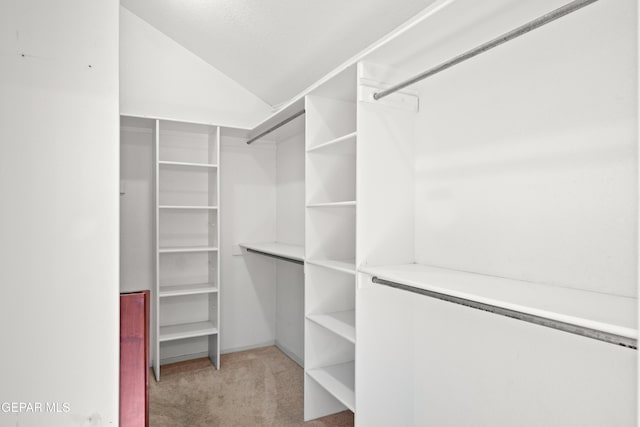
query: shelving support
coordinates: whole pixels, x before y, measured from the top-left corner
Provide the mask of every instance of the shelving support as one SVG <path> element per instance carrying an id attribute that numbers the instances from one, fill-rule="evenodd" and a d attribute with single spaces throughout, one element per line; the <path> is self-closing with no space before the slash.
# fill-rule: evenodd
<path id="1" fill-rule="evenodd" d="M 371 281 L 374 283 L 426 296 L 448 302 L 465 306 L 471 308 L 488 312 L 526 322 L 566 332 L 633 349 L 637 349 L 637 339 L 622 336 L 608 332 L 601 331 L 583 326 L 548 318 L 477 301 L 419 288 L 379 278 L 374 276 Z"/>

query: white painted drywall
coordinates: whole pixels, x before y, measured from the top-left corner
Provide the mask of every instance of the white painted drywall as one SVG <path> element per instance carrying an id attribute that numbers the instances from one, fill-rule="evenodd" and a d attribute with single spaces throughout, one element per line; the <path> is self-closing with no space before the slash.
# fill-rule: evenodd
<path id="1" fill-rule="evenodd" d="M 304 246 L 305 192 L 305 153 L 304 132 L 292 136 L 278 143 L 277 148 L 276 170 L 277 190 L 277 213 L 276 217 L 277 235 L 277 241 L 284 243 Z M 279 347 L 300 364 L 304 361 L 304 268 L 300 265 L 282 261 L 277 261 L 276 273 L 277 277 L 276 304 L 276 340 Z"/>
<path id="2" fill-rule="evenodd" d="M 43 412 L 0 413 L 0 426 L 105 426 L 118 424 L 119 309 L 118 282 L 118 2 L 114 0 L 93 1 L 77 0 L 23 0 L 0 2 L 0 186 L 4 201 L 0 216 L 0 280 L 3 295 L 0 299 L 3 356 L 0 365 L 0 402 L 41 403 Z M 46 403 L 58 403 L 61 413 L 46 413 Z M 64 403 L 68 403 L 69 413 L 64 412 Z"/>
<path id="3" fill-rule="evenodd" d="M 221 272 L 220 294 L 221 304 L 221 353 L 273 344 L 275 340 L 276 274 L 275 260 L 263 256 L 245 253 L 235 255 L 238 243 L 275 241 L 276 235 L 276 149 L 272 143 L 263 142 L 247 146 L 241 138 L 221 137 L 221 195 L 220 208 L 222 232 L 220 238 Z"/>
<path id="4" fill-rule="evenodd" d="M 239 127 L 252 127 L 271 113 L 271 107 L 232 79 L 225 75 L 125 8 L 120 7 L 120 112 L 125 115 L 142 116 Z"/>
<path id="5" fill-rule="evenodd" d="M 120 288 L 122 292 L 128 292 L 151 289 L 154 285 L 155 259 L 155 249 L 154 242 L 155 230 L 154 223 L 155 207 L 154 196 L 155 190 L 154 177 L 155 165 L 154 149 L 155 141 L 153 131 L 156 121 L 150 120 L 143 122 L 123 117 L 121 121 L 120 140 L 120 180 L 121 184 L 120 205 Z"/>

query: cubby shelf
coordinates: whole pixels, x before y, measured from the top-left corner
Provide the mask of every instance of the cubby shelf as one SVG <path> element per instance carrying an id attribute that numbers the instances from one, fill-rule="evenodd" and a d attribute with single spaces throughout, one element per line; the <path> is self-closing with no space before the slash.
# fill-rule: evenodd
<path id="1" fill-rule="evenodd" d="M 337 202 L 329 202 L 317 203 L 307 204 L 306 208 L 313 208 L 334 207 L 355 207 L 356 205 L 356 201 L 341 201 Z"/>
<path id="2" fill-rule="evenodd" d="M 346 273 L 355 275 L 356 271 L 354 259 L 346 260 L 315 259 L 308 259 L 307 263 Z"/>
<path id="3" fill-rule="evenodd" d="M 190 295 L 214 293 L 218 291 L 217 285 L 210 283 L 200 283 L 198 284 L 178 285 L 174 285 L 160 286 L 159 296 L 160 298 L 165 297 L 181 296 Z"/>
<path id="4" fill-rule="evenodd" d="M 345 339 L 355 344 L 355 310 L 350 310 L 348 311 L 344 311 L 332 313 L 307 315 L 308 319 L 327 329 Z"/>
<path id="5" fill-rule="evenodd" d="M 160 326 L 159 342 L 164 342 L 197 337 L 217 334 L 218 330 L 211 321 L 205 321 L 201 322 L 197 322 L 175 325 Z"/>
<path id="6" fill-rule="evenodd" d="M 161 205 L 157 208 L 164 210 L 216 210 L 219 208 L 216 206 L 194 206 L 166 205 Z"/>
<path id="7" fill-rule="evenodd" d="M 316 152 L 322 150 L 322 151 L 340 147 L 346 146 L 346 144 L 355 142 L 357 133 L 355 131 L 350 133 L 334 139 L 327 142 L 322 143 L 307 149 L 308 153 Z M 347 150 L 355 152 L 355 144 L 352 144 L 352 147 L 346 147 Z"/>
<path id="8" fill-rule="evenodd" d="M 214 169 L 218 167 L 218 164 L 198 163 L 188 162 L 166 161 L 160 161 L 157 163 L 161 166 L 183 167 L 188 168 L 199 168 Z"/>
<path id="9" fill-rule="evenodd" d="M 355 395 L 354 391 L 355 367 L 354 361 L 320 368 L 310 369 L 306 373 L 339 401 L 352 411 L 355 412 Z"/>
<path id="10" fill-rule="evenodd" d="M 536 283 L 445 269 L 418 264 L 407 264 L 394 266 L 364 267 L 359 271 L 381 279 L 464 299 L 508 309 L 557 321 L 565 322 L 595 330 L 635 339 L 637 335 L 636 313 L 637 299 L 571 288 Z"/>
<path id="11" fill-rule="evenodd" d="M 200 252 L 214 252 L 218 251 L 218 247 L 208 246 L 193 246 L 189 247 L 165 247 L 159 249 L 159 253 L 179 253 Z"/>

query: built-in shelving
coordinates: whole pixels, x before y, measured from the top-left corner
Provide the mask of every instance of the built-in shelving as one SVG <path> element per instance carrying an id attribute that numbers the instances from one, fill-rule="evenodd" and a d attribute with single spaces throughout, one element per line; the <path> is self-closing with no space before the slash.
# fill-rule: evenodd
<path id="1" fill-rule="evenodd" d="M 557 321 L 566 322 L 583 327 L 631 338 L 637 338 L 637 326 L 636 319 L 637 299 L 571 288 L 536 283 L 445 269 L 416 264 L 373 267 L 365 265 L 360 271 L 379 278 L 438 293 L 504 308 Z"/>
<path id="2" fill-rule="evenodd" d="M 190 295 L 213 293 L 218 292 L 218 287 L 213 283 L 197 283 L 199 284 L 175 285 L 161 285 L 159 293 L 160 298 L 167 297 Z"/>
<path id="3" fill-rule="evenodd" d="M 306 262 L 310 264 L 316 265 L 337 271 L 355 275 L 356 271 L 355 263 L 355 259 L 343 260 L 317 259 L 307 259 Z"/>
<path id="4" fill-rule="evenodd" d="M 170 205 L 162 205 L 158 207 L 159 209 L 168 210 L 170 209 L 175 210 L 218 210 L 217 206 L 190 206 Z"/>
<path id="5" fill-rule="evenodd" d="M 194 246 L 190 247 L 169 247 L 159 248 L 159 253 L 179 253 L 200 252 L 213 252 L 218 251 L 218 247 L 208 246 Z"/>
<path id="6" fill-rule="evenodd" d="M 307 204 L 307 208 L 312 208 L 333 207 L 355 207 L 356 205 L 356 201 L 341 201 L 337 202 L 331 202 L 317 203 Z"/>
<path id="7" fill-rule="evenodd" d="M 213 335 L 218 333 L 217 329 L 211 321 L 201 321 L 203 322 L 198 322 L 175 325 L 160 326 L 159 342 L 163 342 Z"/>
<path id="8" fill-rule="evenodd" d="M 217 164 L 201 163 L 188 162 L 166 161 L 159 161 L 158 163 L 161 167 L 164 166 L 178 167 L 191 168 L 198 168 L 215 169 L 219 166 Z"/>
<path id="9" fill-rule="evenodd" d="M 323 314 L 313 314 L 307 315 L 307 318 L 313 321 L 340 336 L 355 344 L 355 310 Z"/>
<path id="10" fill-rule="evenodd" d="M 218 368 L 220 363 L 219 310 L 220 256 L 218 252 L 220 223 L 219 206 L 220 183 L 219 152 L 220 129 L 212 126 L 157 120 L 156 124 L 155 159 L 155 186 L 156 269 L 155 302 L 152 307 L 155 337 L 152 341 L 152 358 L 156 379 L 160 380 L 160 364 L 208 355 L 213 364 Z"/>
<path id="11" fill-rule="evenodd" d="M 331 81 L 306 97 L 306 218 L 305 316 L 305 421 L 347 409 L 355 411 L 355 362 L 341 363 L 347 360 L 355 360 L 356 328 L 355 294 L 356 288 L 356 181 L 357 145 L 355 87 L 355 78 L 348 90 L 335 91 L 336 87 L 346 88 L 343 84 L 335 86 Z"/>
<path id="12" fill-rule="evenodd" d="M 307 370 L 307 374 L 350 410 L 355 412 L 355 393 L 354 391 L 355 365 L 354 361 L 345 363 Z"/>
<path id="13" fill-rule="evenodd" d="M 323 152 L 336 149 L 339 150 L 346 150 L 350 153 L 355 153 L 355 145 L 357 132 L 352 132 L 334 139 L 327 142 L 321 143 L 306 150 L 308 153 L 317 152 Z"/>

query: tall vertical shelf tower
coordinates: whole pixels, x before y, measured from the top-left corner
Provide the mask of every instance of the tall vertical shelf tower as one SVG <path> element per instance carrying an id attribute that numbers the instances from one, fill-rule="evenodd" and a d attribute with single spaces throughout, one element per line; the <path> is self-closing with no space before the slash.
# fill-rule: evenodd
<path id="1" fill-rule="evenodd" d="M 218 247 L 220 225 L 219 208 L 219 149 L 220 131 L 218 127 L 163 121 L 156 121 L 155 142 L 156 174 L 156 277 L 153 301 L 153 312 L 152 356 L 155 375 L 159 381 L 161 364 L 173 362 L 207 355 L 215 366 L 219 368 L 219 289 L 220 275 Z"/>
<path id="2" fill-rule="evenodd" d="M 356 218 L 356 112 L 355 94 L 356 77 L 353 69 L 348 69 L 307 96 L 305 100 L 306 119 L 306 201 L 305 342 L 305 421 L 348 409 L 355 412 L 354 362 L 355 358 L 355 287 L 356 253 L 355 240 Z"/>

